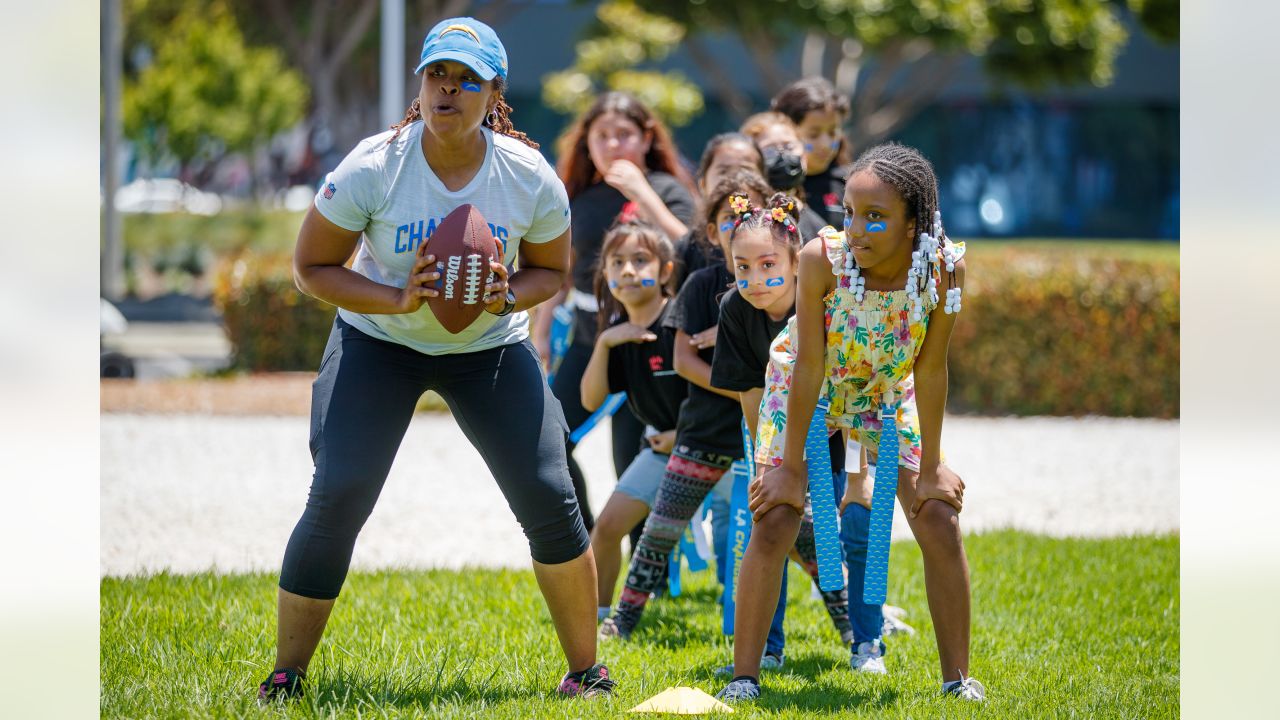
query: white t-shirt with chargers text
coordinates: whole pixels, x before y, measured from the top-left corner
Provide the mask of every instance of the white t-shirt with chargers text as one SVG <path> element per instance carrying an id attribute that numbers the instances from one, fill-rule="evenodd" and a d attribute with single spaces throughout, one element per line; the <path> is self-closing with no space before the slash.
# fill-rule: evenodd
<path id="1" fill-rule="evenodd" d="M 315 198 L 316 209 L 327 219 L 346 230 L 363 232 L 352 269 L 376 282 L 402 289 L 415 260 L 417 249 L 453 209 L 471 203 L 484 216 L 494 237 L 503 243 L 503 263 L 513 270 L 521 242 L 543 243 L 557 238 L 570 228 L 569 204 L 564 185 L 540 153 L 515 139 L 481 128 L 487 144 L 484 162 L 470 183 L 456 192 L 447 189 L 427 164 L 421 145 L 423 122 L 417 121 L 404 128 L 399 137 L 389 143 L 393 130 L 363 140 L 326 178 Z M 339 308 L 339 316 L 356 328 L 376 338 L 396 342 L 430 355 L 474 352 L 522 341 L 528 337 L 528 314 L 521 311 L 502 317 L 485 312 L 463 332 L 454 335 L 442 328 L 425 302 L 417 312 L 404 314 L 362 314 Z"/>

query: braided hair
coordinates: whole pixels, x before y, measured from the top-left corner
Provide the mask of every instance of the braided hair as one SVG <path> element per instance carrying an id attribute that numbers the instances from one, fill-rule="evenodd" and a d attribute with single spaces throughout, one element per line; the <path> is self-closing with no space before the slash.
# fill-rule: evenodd
<path id="1" fill-rule="evenodd" d="M 875 146 L 863 153 L 850 169 L 849 178 L 862 171 L 869 171 L 882 181 L 893 186 L 903 201 L 910 218 L 914 220 L 915 236 L 912 240 L 911 266 L 905 288 L 912 305 L 911 321 L 919 322 L 926 313 L 926 297 L 935 307 L 939 300 L 935 273 L 940 265 L 945 267 L 946 289 L 945 313 L 950 314 L 960 311 L 962 289 L 956 280 L 957 264 L 964 254 L 964 243 L 951 243 L 942 228 L 936 175 L 931 164 L 916 149 L 893 142 Z M 852 253 L 847 253 L 842 280 L 845 287 L 853 288 L 857 302 L 862 301 L 865 290 L 865 278 L 861 277 Z"/>
<path id="2" fill-rule="evenodd" d="M 494 132 L 511 137 L 523 143 L 533 149 L 538 149 L 540 144 L 528 137 L 525 133 L 515 130 L 510 116 L 512 109 L 507 103 L 503 94 L 505 88 L 503 79 L 496 76 L 493 80 L 493 89 L 496 99 L 493 111 L 486 116 L 483 124 Z M 399 135 L 401 130 L 413 122 L 422 119 L 419 99 L 415 98 L 407 110 L 404 119 L 389 127 L 396 131 L 388 141 L 389 146 Z"/>
<path id="3" fill-rule="evenodd" d="M 856 160 L 850 169 L 849 178 L 861 171 L 868 170 L 881 180 L 893 186 L 901 197 L 906 207 L 909 219 L 914 219 L 916 236 L 913 240 L 913 246 L 918 245 L 920 233 L 930 232 L 935 214 L 939 207 L 937 178 L 930 162 L 917 149 L 894 142 L 889 142 L 869 148 Z"/>
<path id="4" fill-rule="evenodd" d="M 779 192 L 772 195 L 766 203 L 765 207 L 751 207 L 750 202 L 745 194 L 735 192 L 729 199 L 737 218 L 729 239 L 730 246 L 740 230 L 766 228 L 770 231 L 773 241 L 787 248 L 794 259 L 800 250 L 802 243 L 798 225 L 800 204 L 794 196 Z"/>

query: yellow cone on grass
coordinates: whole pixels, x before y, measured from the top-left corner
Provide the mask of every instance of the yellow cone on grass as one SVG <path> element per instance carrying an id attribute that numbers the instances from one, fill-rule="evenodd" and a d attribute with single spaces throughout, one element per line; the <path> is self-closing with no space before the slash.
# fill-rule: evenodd
<path id="1" fill-rule="evenodd" d="M 633 713 L 659 713 L 693 715 L 721 712 L 733 713 L 733 709 L 700 689 L 680 686 L 668 688 L 662 692 L 644 701 L 629 711 Z"/>

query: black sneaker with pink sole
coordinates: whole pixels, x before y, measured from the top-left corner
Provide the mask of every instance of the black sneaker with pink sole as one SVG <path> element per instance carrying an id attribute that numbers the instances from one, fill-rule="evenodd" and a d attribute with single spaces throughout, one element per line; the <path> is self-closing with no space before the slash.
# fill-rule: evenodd
<path id="1" fill-rule="evenodd" d="M 297 668 L 278 668 L 272 672 L 270 676 L 260 684 L 258 695 L 259 702 L 269 702 L 277 700 L 285 700 L 303 697 L 305 672 Z"/>
<path id="2" fill-rule="evenodd" d="M 596 664 L 586 670 L 566 674 L 559 685 L 556 692 L 563 696 L 588 698 L 612 694 L 615 684 L 610 675 L 609 669 L 603 664 Z"/>

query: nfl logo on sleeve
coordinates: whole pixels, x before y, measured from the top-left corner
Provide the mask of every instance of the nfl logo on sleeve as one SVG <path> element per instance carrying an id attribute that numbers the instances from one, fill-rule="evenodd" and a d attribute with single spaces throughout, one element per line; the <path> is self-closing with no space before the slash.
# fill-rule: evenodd
<path id="1" fill-rule="evenodd" d="M 332 199 L 336 191 L 335 185 L 331 182 L 326 184 L 323 193 L 323 197 L 326 199 Z"/>

